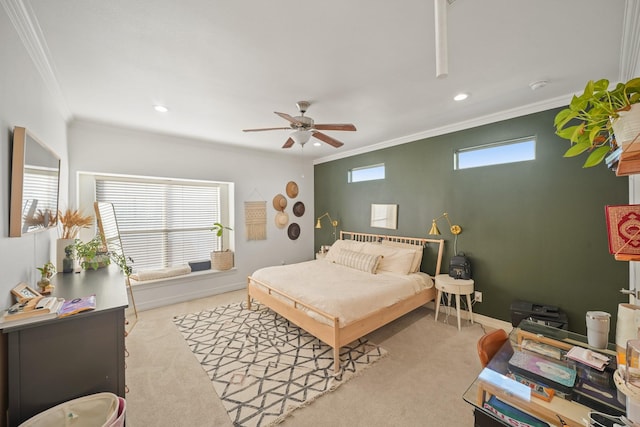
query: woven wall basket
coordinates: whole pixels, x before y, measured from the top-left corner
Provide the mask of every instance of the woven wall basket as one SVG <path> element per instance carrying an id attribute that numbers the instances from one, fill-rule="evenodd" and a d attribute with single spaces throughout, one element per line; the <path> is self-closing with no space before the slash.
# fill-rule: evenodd
<path id="1" fill-rule="evenodd" d="M 229 250 L 224 251 L 215 251 L 211 252 L 211 268 L 215 270 L 227 270 L 233 268 L 234 258 L 234 253 Z"/>

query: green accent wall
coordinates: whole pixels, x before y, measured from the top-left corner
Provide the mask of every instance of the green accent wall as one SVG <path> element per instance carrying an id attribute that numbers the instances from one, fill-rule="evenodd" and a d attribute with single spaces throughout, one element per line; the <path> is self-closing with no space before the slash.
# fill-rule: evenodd
<path id="1" fill-rule="evenodd" d="M 617 176 L 603 165 L 586 169 L 582 168 L 585 157 L 562 158 L 570 143 L 554 135 L 553 119 L 558 110 L 551 110 L 315 165 L 315 215 L 327 212 L 340 222 L 339 230 L 426 237 L 433 219 L 447 211 L 453 223 L 461 225 L 463 232 L 458 236 L 457 249 L 471 258 L 475 289 L 483 292 L 483 302 L 474 304 L 474 312 L 510 322 L 510 303 L 517 299 L 558 306 L 568 314 L 570 330 L 585 334 L 585 313 L 590 310 L 602 310 L 612 314 L 612 337 L 614 336 L 617 304 L 628 299 L 618 291 L 629 286 L 629 263 L 617 261 L 609 254 L 604 205 L 628 204 L 628 178 Z M 536 160 L 462 170 L 454 170 L 454 150 L 519 138 L 536 136 Z M 371 203 L 398 204 L 398 230 L 389 230 L 369 227 Z M 347 184 L 348 169 L 385 163 L 386 176 L 384 180 Z M 442 272 L 447 272 L 454 241 L 445 219 L 440 219 L 438 225 L 446 242 Z M 315 231 L 315 249 L 334 240 L 328 222 L 324 228 Z M 432 273 L 434 265 L 425 259 L 421 270 Z"/>

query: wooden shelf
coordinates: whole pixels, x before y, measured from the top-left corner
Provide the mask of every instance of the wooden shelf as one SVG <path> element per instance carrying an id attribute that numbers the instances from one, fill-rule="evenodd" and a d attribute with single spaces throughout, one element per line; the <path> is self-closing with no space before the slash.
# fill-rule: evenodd
<path id="1" fill-rule="evenodd" d="M 616 170 L 616 176 L 625 176 L 640 173 L 640 140 L 639 135 L 629 144 L 623 146 Z"/>
<path id="2" fill-rule="evenodd" d="M 620 261 L 640 261 L 640 255 L 634 254 L 615 254 L 614 256 L 615 260 Z"/>

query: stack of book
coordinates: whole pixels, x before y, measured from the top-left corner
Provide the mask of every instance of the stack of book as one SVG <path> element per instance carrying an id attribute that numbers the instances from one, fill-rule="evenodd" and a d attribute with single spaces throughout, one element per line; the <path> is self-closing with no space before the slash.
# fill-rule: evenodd
<path id="1" fill-rule="evenodd" d="M 6 310 L 0 318 L 0 329 L 10 327 L 51 319 L 62 318 L 86 311 L 94 310 L 96 307 L 96 299 L 95 294 L 68 300 L 61 298 L 52 297 L 40 298 L 36 304 L 26 302 L 18 303 Z"/>
<path id="2" fill-rule="evenodd" d="M 3 314 L 0 321 L 0 328 L 15 326 L 56 318 L 60 309 L 65 301 L 61 298 L 50 297 L 46 298 L 42 298 L 37 304 L 26 309 L 27 305 L 24 303 L 18 303 L 6 310 Z"/>
<path id="3" fill-rule="evenodd" d="M 579 347 L 574 347 L 567 353 L 561 349 L 559 358 L 555 354 L 531 352 L 526 350 L 515 351 L 508 363 L 509 377 L 530 387 L 534 396 L 550 402 L 554 396 L 579 402 L 596 410 L 616 415 L 624 414 L 626 408 L 617 399 L 617 393 L 612 378 L 612 373 L 616 369 L 615 356 L 609 356 Z"/>

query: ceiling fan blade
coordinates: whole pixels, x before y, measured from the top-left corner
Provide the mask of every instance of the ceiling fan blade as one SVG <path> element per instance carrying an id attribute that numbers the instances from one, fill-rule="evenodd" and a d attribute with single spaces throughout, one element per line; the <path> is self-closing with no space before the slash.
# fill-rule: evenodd
<path id="1" fill-rule="evenodd" d="M 315 124 L 313 127 L 318 130 L 327 130 L 348 131 L 356 131 L 356 127 L 352 124 Z"/>
<path id="2" fill-rule="evenodd" d="M 243 132 L 253 132 L 260 131 L 279 130 L 291 130 L 291 128 L 289 127 L 274 127 L 272 128 L 262 128 L 248 129 L 244 129 Z"/>
<path id="3" fill-rule="evenodd" d="M 302 125 L 302 123 L 297 120 L 293 117 L 288 114 L 279 112 L 273 112 L 291 123 L 298 125 Z"/>
<path id="4" fill-rule="evenodd" d="M 336 148 L 338 148 L 345 144 L 321 132 L 314 131 L 311 135 L 318 139 Z"/>
<path id="5" fill-rule="evenodd" d="M 294 145 L 294 140 L 292 138 L 288 138 L 284 145 L 283 144 L 282 148 L 289 148 Z"/>

